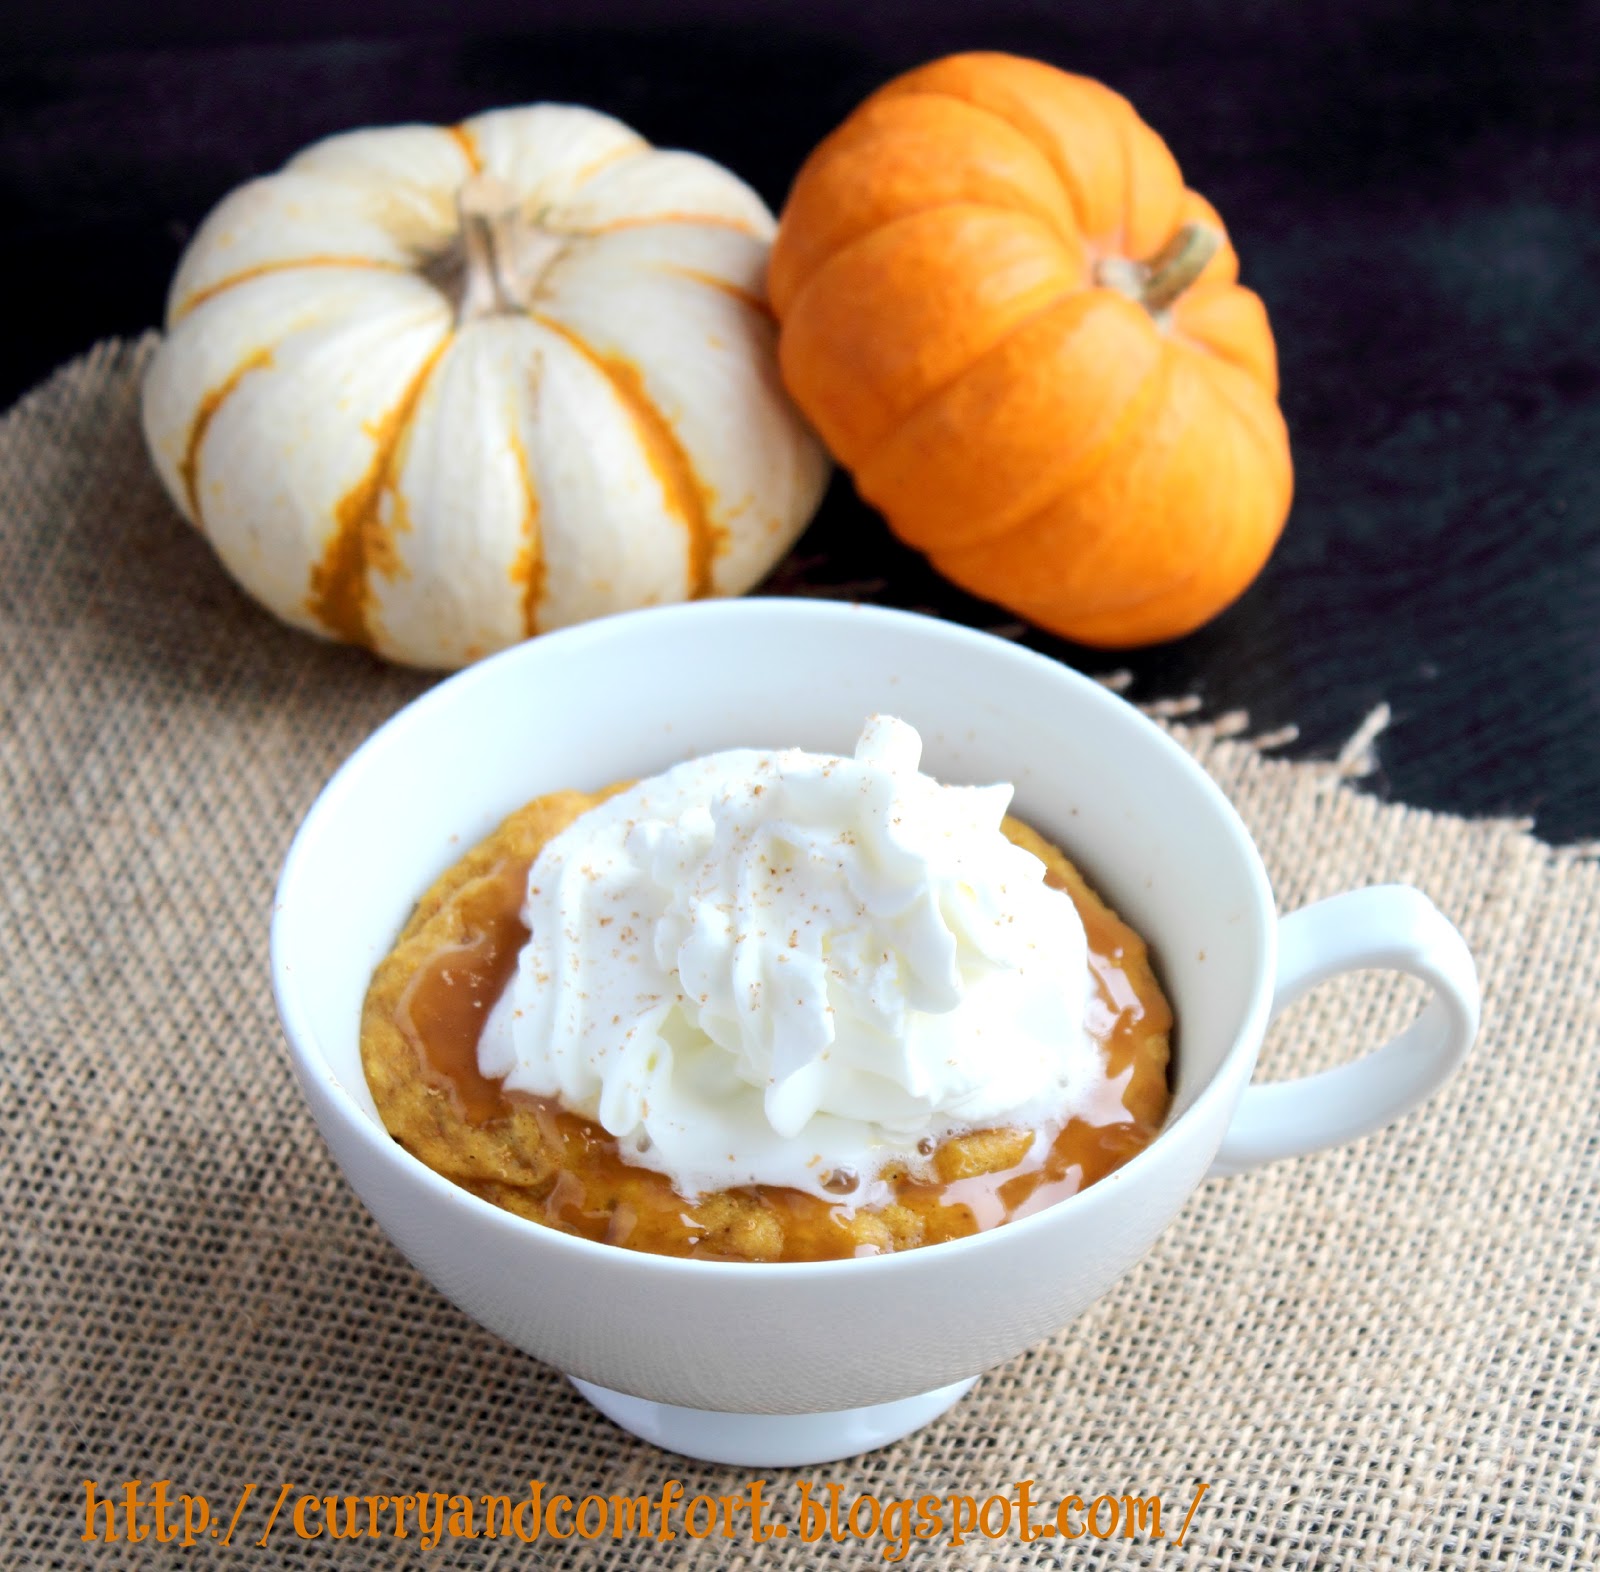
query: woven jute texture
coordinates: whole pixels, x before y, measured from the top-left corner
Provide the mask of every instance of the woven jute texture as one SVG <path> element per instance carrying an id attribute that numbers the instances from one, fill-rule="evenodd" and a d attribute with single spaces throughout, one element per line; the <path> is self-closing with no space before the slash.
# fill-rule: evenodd
<path id="1" fill-rule="evenodd" d="M 268 991 L 267 934 L 272 885 L 296 822 L 342 757 L 426 680 L 285 630 L 245 600 L 159 493 L 137 434 L 138 379 L 148 345 L 107 345 L 60 373 L 0 423 L 0 1031 L 3 1035 L 0 1498 L 4 1566 L 165 1567 L 180 1545 L 86 1542 L 86 1479 L 120 1502 L 127 1480 L 204 1497 L 224 1529 L 251 1483 L 229 1545 L 207 1533 L 189 1555 L 250 1565 L 625 1567 L 880 1565 L 892 1542 L 802 1543 L 799 1484 L 838 1482 L 844 1499 L 1004 1493 L 1031 1479 L 1034 1499 L 1160 1494 L 1163 1537 L 915 1544 L 909 1559 L 926 1566 L 1579 1567 L 1600 1547 L 1595 1461 L 1600 1425 L 1600 867 L 1506 822 L 1472 823 L 1372 801 L 1330 766 L 1285 763 L 1219 726 L 1175 726 L 1254 827 L 1285 908 L 1368 881 L 1415 882 L 1462 925 L 1481 964 L 1487 996 L 1482 1041 L 1459 1079 L 1425 1110 L 1355 1147 L 1204 1185 L 1149 1257 L 1087 1317 L 985 1379 L 944 1421 L 865 1460 L 762 1475 L 785 1540 L 540 1541 L 392 1540 L 297 1539 L 291 1505 L 299 1496 L 526 1495 L 532 1479 L 564 1494 L 735 1493 L 750 1475 L 662 1455 L 611 1428 L 547 1370 L 469 1322 L 399 1258 L 340 1179 L 294 1087 Z M 1417 997 L 1392 979 L 1364 978 L 1323 989 L 1275 1030 L 1263 1067 L 1281 1075 L 1332 1062 L 1408 1019 Z M 1200 1483 L 1208 1484 L 1181 1547 L 1174 1541 Z M 292 1491 L 263 1548 L 257 1547 L 284 1484 Z"/>

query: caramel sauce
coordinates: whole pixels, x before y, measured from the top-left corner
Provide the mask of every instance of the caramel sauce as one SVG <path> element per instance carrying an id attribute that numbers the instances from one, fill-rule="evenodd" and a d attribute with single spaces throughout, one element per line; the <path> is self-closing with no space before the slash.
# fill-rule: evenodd
<path id="1" fill-rule="evenodd" d="M 891 1198 L 882 1206 L 855 1208 L 784 1187 L 743 1187 L 689 1200 L 677 1194 L 667 1176 L 622 1160 L 614 1140 L 599 1127 L 546 1099 L 506 1091 L 478 1071 L 477 1046 L 485 1019 L 515 970 L 519 951 L 529 936 L 519 914 L 531 858 L 507 858 L 461 892 L 457 941 L 433 952 L 413 974 L 395 1018 L 417 1055 L 423 1074 L 467 1132 L 538 1155 L 502 1177 L 485 1177 L 481 1165 L 465 1165 L 448 1176 L 494 1203 L 534 1220 L 592 1240 L 665 1255 L 720 1259 L 801 1261 L 870 1255 L 961 1237 L 1024 1217 L 1071 1196 L 1126 1163 L 1152 1139 L 1167 1109 L 1166 1066 L 1136 1065 L 1140 1040 L 1171 1029 L 1171 1013 L 1140 952 L 1138 968 L 1125 967 L 1124 944 L 1138 942 L 1115 915 L 1052 871 L 1047 881 L 1073 898 L 1088 934 L 1096 993 L 1089 1026 L 1108 1054 L 1108 1074 L 1099 1106 L 1055 1129 L 960 1134 L 926 1148 L 927 1166 L 915 1172 L 884 1171 Z"/>
<path id="2" fill-rule="evenodd" d="M 470 891 L 461 904 L 461 918 L 468 937 L 439 950 L 417 971 L 400 1002 L 399 1025 L 418 1051 L 431 1083 L 452 1097 L 460 1114 L 469 1124 L 481 1125 L 506 1116 L 509 1099 L 499 1083 L 480 1074 L 477 1047 L 487 1016 L 515 972 L 518 955 L 529 935 L 519 916 L 529 865 L 504 861 Z"/>

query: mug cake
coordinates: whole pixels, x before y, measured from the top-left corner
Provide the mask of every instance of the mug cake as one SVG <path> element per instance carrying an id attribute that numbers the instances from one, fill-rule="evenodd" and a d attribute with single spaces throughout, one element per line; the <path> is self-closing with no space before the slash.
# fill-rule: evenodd
<path id="1" fill-rule="evenodd" d="M 754 1262 L 822 1260 L 909 1250 L 1000 1226 L 1076 1193 L 1125 1163 L 1152 1139 L 1169 1111 L 1172 1014 L 1143 940 L 1104 903 L 1061 850 L 1009 814 L 1011 786 L 944 786 L 919 771 L 921 739 L 904 721 L 870 716 L 851 756 L 733 748 L 595 793 L 560 791 L 531 800 L 444 873 L 423 896 L 371 979 L 360 1024 L 363 1069 L 386 1129 L 427 1166 L 483 1199 L 543 1225 L 613 1245 L 665 1255 Z"/>

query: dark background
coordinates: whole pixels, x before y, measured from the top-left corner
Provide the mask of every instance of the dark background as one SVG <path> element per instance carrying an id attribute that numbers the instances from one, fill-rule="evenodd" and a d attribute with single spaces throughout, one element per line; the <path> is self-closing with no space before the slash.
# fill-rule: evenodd
<path id="1" fill-rule="evenodd" d="M 1191 638 L 1122 658 L 1031 635 L 1028 642 L 1095 672 L 1130 666 L 1136 698 L 1199 692 L 1209 712 L 1246 707 L 1257 731 L 1298 724 L 1294 753 L 1333 753 L 1380 700 L 1394 710 L 1371 789 L 1449 811 L 1531 814 L 1552 841 L 1600 836 L 1600 6 L 1136 0 L 1123 4 L 726 0 L 558 0 L 222 5 L 60 0 L 0 14 L 1 406 L 98 337 L 154 326 L 180 249 L 200 218 L 230 188 L 323 134 L 365 123 L 456 119 L 499 104 L 548 99 L 587 103 L 625 119 L 654 141 L 701 150 L 745 175 L 776 208 L 807 150 L 874 86 L 906 67 L 955 48 L 1007 48 L 1099 77 L 1125 93 L 1171 144 L 1190 182 L 1217 203 L 1276 326 L 1299 491 L 1285 539 L 1263 578 L 1235 609 Z M 782 588 L 854 593 L 990 626 L 1008 618 L 950 589 L 892 540 L 841 480 L 780 581 Z"/>

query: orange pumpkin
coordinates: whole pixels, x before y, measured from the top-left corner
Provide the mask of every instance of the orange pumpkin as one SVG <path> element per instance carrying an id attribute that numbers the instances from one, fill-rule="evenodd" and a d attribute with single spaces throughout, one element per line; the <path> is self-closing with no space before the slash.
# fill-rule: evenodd
<path id="1" fill-rule="evenodd" d="M 1237 284 L 1237 258 L 1216 211 L 1185 184 L 1169 149 L 1117 92 L 1039 62 L 993 53 L 947 57 L 894 80 L 867 100 L 811 155 L 790 193 L 770 263 L 769 294 L 781 321 L 780 366 L 793 397 L 895 532 L 956 583 L 1046 628 L 1089 644 L 1121 647 L 1172 638 L 1206 622 L 1243 592 L 1265 563 L 1287 516 L 1293 482 L 1286 430 L 1278 405 L 1275 343 L 1260 298 Z"/>

